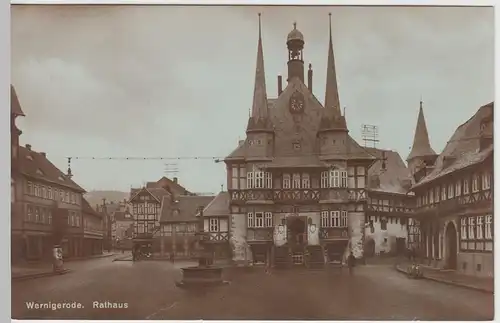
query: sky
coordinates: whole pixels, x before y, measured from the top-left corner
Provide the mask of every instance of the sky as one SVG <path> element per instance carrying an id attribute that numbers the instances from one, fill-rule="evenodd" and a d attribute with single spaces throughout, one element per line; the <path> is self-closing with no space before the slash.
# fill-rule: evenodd
<path id="1" fill-rule="evenodd" d="M 11 18 L 12 30 L 12 81 L 26 116 L 17 122 L 22 133 L 21 144 L 31 144 L 33 150 L 46 152 L 49 159 L 63 170 L 67 169 L 67 157 L 226 157 L 244 137 L 252 101 L 258 37 L 258 12 L 262 13 L 262 34 L 268 99 L 277 97 L 277 75 L 287 75 L 286 37 L 295 22 L 305 38 L 304 61 L 311 64 L 314 72 L 313 92 L 320 101 L 324 102 L 328 40 L 328 13 L 332 12 L 332 32 L 341 105 L 345 108 L 350 135 L 362 145 L 361 125 L 378 125 L 380 143 L 376 147 L 395 150 L 405 159 L 410 151 L 421 97 L 432 147 L 439 153 L 458 126 L 468 120 L 481 106 L 494 100 L 494 16 L 493 8 L 417 7 L 334 7 L 184 6 L 100 6 L 13 5 Z M 87 190 L 128 190 L 165 176 L 177 177 L 182 185 L 193 192 L 217 192 L 226 184 L 225 165 L 211 160 L 98 160 L 73 158 L 71 165 L 75 181 Z"/>

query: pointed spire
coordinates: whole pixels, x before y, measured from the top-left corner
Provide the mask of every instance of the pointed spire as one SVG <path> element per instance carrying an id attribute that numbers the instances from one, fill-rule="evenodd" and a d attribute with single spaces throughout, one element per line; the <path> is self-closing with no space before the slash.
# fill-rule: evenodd
<path id="1" fill-rule="evenodd" d="M 253 101 L 251 117 L 255 119 L 267 118 L 268 114 L 267 99 L 264 66 L 264 61 L 262 41 L 261 30 L 261 15 L 259 12 L 259 34 L 257 55 L 256 68 Z"/>
<path id="2" fill-rule="evenodd" d="M 426 125 L 423 109 L 423 103 L 421 99 L 420 103 L 420 107 L 414 137 L 413 145 L 410 153 L 407 159 L 408 161 L 415 158 L 420 157 L 435 156 L 436 154 L 432 148 L 430 144 L 428 132 Z"/>
<path id="3" fill-rule="evenodd" d="M 334 117 L 337 118 L 341 116 L 340 106 L 336 74 L 334 54 L 333 51 L 332 33 L 331 20 L 331 13 L 329 13 L 329 40 L 327 74 L 326 84 L 325 103 L 325 112 L 326 116 L 330 118 Z"/>

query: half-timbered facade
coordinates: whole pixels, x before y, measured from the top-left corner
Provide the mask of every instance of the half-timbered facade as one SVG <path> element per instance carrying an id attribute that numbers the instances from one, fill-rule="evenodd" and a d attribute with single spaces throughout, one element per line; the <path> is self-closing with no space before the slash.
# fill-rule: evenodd
<path id="1" fill-rule="evenodd" d="M 221 192 L 213 198 L 198 216 L 203 216 L 203 231 L 208 234 L 204 236 L 206 248 L 210 248 L 214 255 L 214 258 L 218 259 L 222 258 L 222 259 L 230 257 L 231 251 L 229 244 L 229 216 L 230 218 L 229 209 L 229 194 L 226 192 Z"/>
<path id="2" fill-rule="evenodd" d="M 454 269 L 469 274 L 483 276 L 493 275 L 493 109 L 493 102 L 480 108 L 475 115 L 456 130 L 443 151 L 435 160 L 434 164 L 422 162 L 415 168 L 414 173 L 417 182 L 412 188 L 416 196 L 416 208 L 415 217 L 420 223 L 421 236 L 420 243 L 420 254 L 428 264 L 439 267 Z"/>
<path id="3" fill-rule="evenodd" d="M 407 194 L 412 184 L 411 176 L 409 170 L 398 153 L 394 151 L 371 148 L 366 148 L 371 154 L 377 157 L 377 161 L 371 166 L 368 172 L 369 180 L 367 187 L 368 195 L 368 201 L 366 215 L 365 244 L 365 250 L 366 256 L 370 256 L 383 254 L 398 255 L 405 254 L 409 246 L 409 221 L 413 209 L 412 202 L 414 198 L 412 194 Z"/>
<path id="4" fill-rule="evenodd" d="M 319 262 L 326 260 L 339 260 L 351 250 L 357 258 L 363 257 L 363 245 L 365 221 L 366 191 L 368 169 L 375 159 L 349 136 L 345 117 L 341 112 L 337 84 L 331 34 L 329 43 L 325 105 L 321 104 L 314 95 L 312 86 L 313 72 L 309 64 L 307 86 L 304 80 L 304 36 L 295 26 L 286 39 L 288 51 L 288 74 L 286 87 L 282 88 L 282 78 L 278 76 L 278 97 L 268 100 L 265 81 L 264 62 L 259 20 L 259 34 L 254 94 L 252 108 L 246 131 L 246 137 L 226 159 L 230 210 L 230 242 L 233 260 L 240 262 L 259 262 L 263 261 L 305 263 L 309 260 Z"/>
<path id="5" fill-rule="evenodd" d="M 149 188 L 143 187 L 142 189 L 134 190 L 133 196 L 130 198 L 129 202 L 132 206 L 132 214 L 134 222 L 134 230 L 133 241 L 137 244 L 151 244 L 154 251 L 159 251 L 160 247 L 159 235 L 160 227 L 160 214 L 161 204 L 164 196 L 171 196 L 169 192 L 162 188 Z"/>

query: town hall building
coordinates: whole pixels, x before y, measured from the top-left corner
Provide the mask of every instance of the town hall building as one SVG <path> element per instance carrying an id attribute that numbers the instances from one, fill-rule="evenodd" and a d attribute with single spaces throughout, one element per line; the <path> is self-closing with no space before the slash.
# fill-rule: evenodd
<path id="1" fill-rule="evenodd" d="M 368 180 L 368 169 L 378 159 L 369 153 L 350 136 L 345 117 L 341 112 L 331 32 L 328 53 L 326 89 L 324 107 L 313 93 L 313 73 L 310 63 L 306 83 L 303 51 L 305 43 L 303 34 L 295 26 L 287 36 L 288 62 L 288 75 L 283 89 L 281 76 L 278 76 L 278 97 L 269 100 L 266 89 L 263 48 L 259 21 L 259 33 L 255 82 L 252 108 L 246 131 L 246 139 L 224 160 L 227 166 L 227 184 L 230 202 L 230 242 L 235 262 L 251 262 L 257 259 L 277 265 L 281 263 L 322 263 L 326 261 L 341 260 L 351 251 L 358 258 L 362 258 L 364 248 L 365 212 L 367 200 L 366 188 Z"/>

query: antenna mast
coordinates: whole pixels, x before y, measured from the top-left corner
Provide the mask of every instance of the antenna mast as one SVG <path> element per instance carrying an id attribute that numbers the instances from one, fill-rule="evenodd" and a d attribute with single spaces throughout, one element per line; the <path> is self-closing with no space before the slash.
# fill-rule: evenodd
<path id="1" fill-rule="evenodd" d="M 374 148 L 376 148 L 377 143 L 379 143 L 378 134 L 378 126 L 374 125 L 363 124 L 361 127 L 362 137 L 362 138 L 364 142 L 364 146 L 367 147 L 370 145 Z"/>

